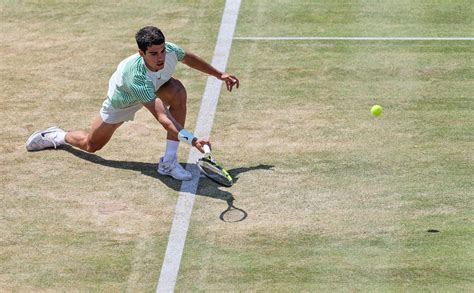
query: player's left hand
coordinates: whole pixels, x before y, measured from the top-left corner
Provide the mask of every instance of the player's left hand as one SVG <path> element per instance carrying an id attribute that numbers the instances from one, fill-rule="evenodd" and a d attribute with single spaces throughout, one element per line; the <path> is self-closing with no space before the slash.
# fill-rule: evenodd
<path id="1" fill-rule="evenodd" d="M 237 89 L 238 87 L 239 89 L 239 79 L 235 76 L 227 73 L 223 73 L 220 79 L 226 83 L 226 84 L 227 89 L 230 93 L 235 85 Z"/>

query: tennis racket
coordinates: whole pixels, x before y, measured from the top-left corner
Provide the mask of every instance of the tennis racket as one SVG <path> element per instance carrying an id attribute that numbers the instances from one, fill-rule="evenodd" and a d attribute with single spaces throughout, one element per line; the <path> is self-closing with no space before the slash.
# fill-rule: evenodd
<path id="1" fill-rule="evenodd" d="M 233 178 L 230 175 L 225 168 L 224 168 L 213 159 L 211 151 L 209 145 L 204 145 L 203 148 L 205 153 L 203 157 L 198 160 L 197 165 L 202 173 L 207 177 L 217 183 L 223 186 L 228 187 L 232 186 L 233 182 Z"/>

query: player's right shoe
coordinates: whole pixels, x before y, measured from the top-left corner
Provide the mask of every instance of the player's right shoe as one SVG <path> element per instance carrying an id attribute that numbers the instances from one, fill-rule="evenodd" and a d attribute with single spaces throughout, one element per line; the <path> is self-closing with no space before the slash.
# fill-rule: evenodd
<path id="1" fill-rule="evenodd" d="M 31 135 L 28 139 L 26 143 L 26 149 L 29 151 L 37 151 L 42 150 L 48 148 L 56 148 L 62 144 L 58 142 L 57 138 L 58 134 L 66 132 L 65 131 L 56 127 L 51 127 L 43 131 L 44 130 L 37 131 Z"/>
<path id="2" fill-rule="evenodd" d="M 165 162 L 163 161 L 163 157 L 161 157 L 160 160 L 157 172 L 162 175 L 167 175 L 172 177 L 178 180 L 187 181 L 192 179 L 192 174 L 188 171 L 183 168 L 178 162 L 176 158 L 173 160 L 169 162 Z"/>

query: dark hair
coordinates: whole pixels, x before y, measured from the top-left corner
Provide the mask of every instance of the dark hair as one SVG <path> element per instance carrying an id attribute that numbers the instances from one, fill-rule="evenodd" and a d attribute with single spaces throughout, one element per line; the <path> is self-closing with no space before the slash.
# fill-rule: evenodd
<path id="1" fill-rule="evenodd" d="M 152 26 L 146 26 L 141 29 L 137 32 L 135 36 L 137 44 L 140 50 L 144 52 L 145 53 L 147 49 L 153 45 L 160 45 L 164 43 L 165 42 L 165 38 L 161 30 L 156 27 Z"/>

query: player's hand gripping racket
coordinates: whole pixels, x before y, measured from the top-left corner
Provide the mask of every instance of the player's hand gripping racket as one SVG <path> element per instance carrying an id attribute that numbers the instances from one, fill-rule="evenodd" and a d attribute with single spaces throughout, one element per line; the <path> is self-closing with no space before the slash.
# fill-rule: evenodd
<path id="1" fill-rule="evenodd" d="M 198 160 L 197 165 L 202 173 L 210 179 L 223 186 L 230 187 L 233 183 L 233 179 L 227 171 L 226 169 L 225 169 L 213 159 L 211 151 L 209 145 L 204 145 L 203 148 L 205 153 L 203 157 Z"/>

